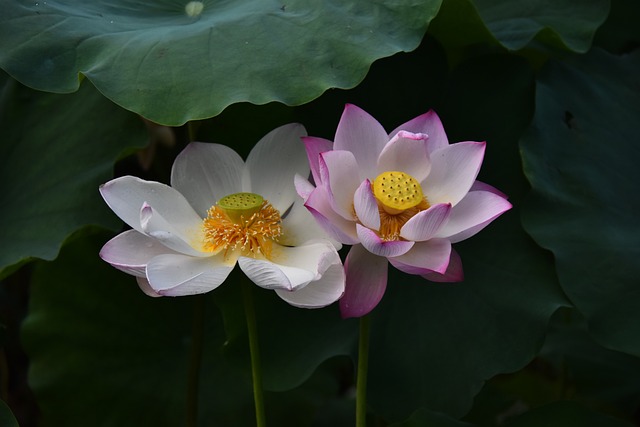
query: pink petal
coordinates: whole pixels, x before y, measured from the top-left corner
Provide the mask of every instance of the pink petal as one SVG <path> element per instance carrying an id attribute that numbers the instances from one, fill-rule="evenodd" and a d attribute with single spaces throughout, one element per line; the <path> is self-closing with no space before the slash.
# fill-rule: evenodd
<path id="1" fill-rule="evenodd" d="M 207 211 L 222 197 L 242 191 L 242 177 L 244 166 L 244 161 L 234 150 L 224 145 L 207 143 L 193 142 L 188 145 L 177 157 L 174 162 L 171 173 L 171 182 L 173 187 L 179 191 L 202 218 L 207 217 Z"/>
<path id="2" fill-rule="evenodd" d="M 374 230 L 379 230 L 380 226 L 380 216 L 377 203 L 372 189 L 371 182 L 367 179 L 359 186 L 355 193 L 354 200 L 354 208 L 357 216 L 361 223 L 367 227 Z"/>
<path id="3" fill-rule="evenodd" d="M 327 235 L 323 228 L 317 222 L 314 217 L 304 205 L 303 201 L 298 199 L 294 204 L 287 215 L 283 218 L 282 223 L 284 234 L 280 239 L 279 243 L 285 246 L 299 246 L 311 240 L 328 239 Z M 342 245 L 336 241 L 331 241 L 336 249 L 340 249 Z"/>
<path id="4" fill-rule="evenodd" d="M 431 167 L 426 144 L 427 134 L 416 134 L 404 131 L 400 131 L 397 135 L 392 138 L 385 146 L 378 159 L 378 173 L 389 171 L 401 171 L 409 174 L 420 182 L 428 176 Z"/>
<path id="5" fill-rule="evenodd" d="M 485 191 L 493 193 L 505 199 L 508 199 L 508 196 L 504 193 L 492 186 L 483 182 L 476 180 L 469 191 L 471 192 L 476 191 Z"/>
<path id="6" fill-rule="evenodd" d="M 361 243 L 369 251 L 376 255 L 384 257 L 395 257 L 407 253 L 413 246 L 415 242 L 398 240 L 399 241 L 384 241 L 373 231 L 359 224 L 356 224 L 356 230 Z"/>
<path id="7" fill-rule="evenodd" d="M 305 201 L 306 201 L 311 193 L 315 188 L 307 179 L 298 174 L 294 175 L 294 185 L 299 196 Z"/>
<path id="8" fill-rule="evenodd" d="M 338 151 L 334 150 L 321 154 L 320 162 L 321 174 L 327 177 L 323 185 L 328 184 L 330 200 L 333 210 L 347 220 L 355 220 L 353 210 L 354 194 L 361 182 L 357 164 L 353 154 L 347 151 Z"/>
<path id="9" fill-rule="evenodd" d="M 313 179 L 316 185 L 320 185 L 322 183 L 319 171 L 319 157 L 321 153 L 332 150 L 333 146 L 333 142 L 323 138 L 313 137 L 303 137 L 302 140 L 304 144 Z"/>
<path id="10" fill-rule="evenodd" d="M 329 196 L 325 187 L 317 187 L 309 196 L 304 205 L 314 217 L 317 222 L 329 236 L 341 243 L 350 245 L 359 243 L 355 227 L 355 222 L 346 220 L 334 211 L 329 202 Z"/>
<path id="11" fill-rule="evenodd" d="M 411 241 L 424 241 L 433 237 L 447 222 L 452 209 L 451 204 L 440 204 L 429 207 L 429 209 L 422 211 L 410 218 L 401 229 L 400 236 Z"/>
<path id="12" fill-rule="evenodd" d="M 225 261 L 222 255 L 206 258 L 197 258 L 184 255 L 170 254 L 164 254 L 152 258 L 147 265 L 147 280 L 155 292 L 164 296 L 180 296 L 204 293 L 211 291 L 223 283 L 233 268 L 235 264 Z"/>
<path id="13" fill-rule="evenodd" d="M 379 302 L 382 298 L 386 289 L 387 282 L 388 264 L 385 258 L 376 256 L 367 251 L 362 245 L 355 245 L 350 250 L 345 261 L 346 282 L 345 293 L 339 302 L 341 314 L 343 318 L 361 317 L 367 314 L 376 307 Z"/>
<path id="14" fill-rule="evenodd" d="M 409 274 L 413 274 L 424 275 L 435 271 L 441 274 L 445 272 L 449 263 L 451 251 L 451 243 L 446 239 L 431 239 L 431 240 L 416 243 L 411 250 L 404 254 L 396 257 L 389 258 L 389 262 L 398 269 Z"/>
<path id="15" fill-rule="evenodd" d="M 380 123 L 370 115 L 355 105 L 347 104 L 341 118 L 336 132 L 334 146 L 334 150 L 345 150 L 353 153 L 362 174 L 362 178 L 368 178 L 372 180 L 376 177 L 377 165 L 377 158 L 389 139 L 386 132 Z"/>
<path id="16" fill-rule="evenodd" d="M 512 205 L 502 197 L 492 192 L 482 191 L 474 191 L 467 194 L 452 210 L 447 224 L 435 234 L 439 237 L 447 238 L 453 243 L 461 241 L 475 234 L 485 227 L 492 221 L 504 212 L 510 209 Z"/>
<path id="17" fill-rule="evenodd" d="M 288 291 L 280 289 L 275 290 L 276 294 L 286 302 L 296 307 L 303 308 L 319 308 L 327 306 L 338 300 L 344 294 L 345 286 L 345 273 L 342 264 L 339 262 L 332 265 L 325 271 L 320 279 L 311 282 L 307 285 L 299 289 L 292 291 Z"/>
<path id="18" fill-rule="evenodd" d="M 444 274 L 433 272 L 422 275 L 422 277 L 428 280 L 435 282 L 460 282 L 464 280 L 464 276 L 461 258 L 457 252 L 452 249 L 449 264 Z"/>
<path id="19" fill-rule="evenodd" d="M 189 229 L 193 227 L 200 227 L 202 219 L 189 204 L 182 194 L 173 188 L 157 182 L 147 181 L 131 176 L 125 176 L 109 181 L 100 187 L 100 193 L 111 209 L 127 224 L 139 232 L 143 232 L 140 221 L 140 210 L 145 202 L 152 207 L 164 217 L 167 222 L 180 229 Z"/>
<path id="20" fill-rule="evenodd" d="M 422 183 L 423 192 L 430 204 L 451 203 L 453 207 L 466 195 L 474 182 L 482 163 L 486 144 L 482 142 L 460 142 L 437 150 L 431 153 L 432 166 L 430 174 Z"/>
<path id="21" fill-rule="evenodd" d="M 302 176 L 309 176 L 309 165 L 304 147 L 300 139 L 307 134 L 303 125 L 293 123 L 278 127 L 267 134 L 252 149 L 247 159 L 243 184 L 243 191 L 253 192 L 260 195 L 270 202 L 277 210 L 283 213 L 291 206 L 297 196 L 294 185 L 294 177 L 297 173 Z"/>
<path id="22" fill-rule="evenodd" d="M 145 277 L 146 264 L 154 257 L 161 254 L 172 253 L 176 253 L 165 246 L 155 239 L 133 230 L 128 230 L 116 236 L 107 242 L 102 248 L 99 255 L 102 259 L 116 268 L 128 274 L 140 277 Z"/>
<path id="23" fill-rule="evenodd" d="M 422 133 L 428 135 L 427 148 L 429 153 L 449 145 L 448 139 L 440 119 L 434 111 L 430 111 L 413 119 L 399 126 L 389 134 L 390 139 L 402 130 L 414 133 Z"/>

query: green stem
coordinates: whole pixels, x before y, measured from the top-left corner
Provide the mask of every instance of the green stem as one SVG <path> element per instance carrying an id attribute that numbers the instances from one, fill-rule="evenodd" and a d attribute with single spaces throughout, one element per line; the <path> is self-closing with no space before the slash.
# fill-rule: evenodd
<path id="1" fill-rule="evenodd" d="M 205 295 L 199 295 L 194 298 L 194 307 L 192 327 L 192 334 L 187 383 L 187 412 L 186 427 L 197 427 L 198 412 L 199 378 L 203 350 L 204 330 Z"/>
<path id="2" fill-rule="evenodd" d="M 356 395 L 356 427 L 366 427 L 366 422 L 367 406 L 366 402 L 367 384 L 368 361 L 370 326 L 370 319 L 369 315 L 361 316 L 359 323 L 359 338 L 358 359 L 357 372 Z"/>
<path id="3" fill-rule="evenodd" d="M 243 281 L 243 290 L 245 311 L 247 324 L 251 362 L 254 400 L 256 415 L 256 427 L 265 427 L 266 425 L 264 406 L 261 365 L 258 341 L 256 317 L 254 308 L 251 284 L 247 281 Z"/>

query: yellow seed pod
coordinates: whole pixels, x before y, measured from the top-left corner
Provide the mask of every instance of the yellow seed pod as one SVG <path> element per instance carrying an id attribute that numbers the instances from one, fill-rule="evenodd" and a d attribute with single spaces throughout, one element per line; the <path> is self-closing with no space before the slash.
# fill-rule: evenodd
<path id="1" fill-rule="evenodd" d="M 421 187 L 418 181 L 410 175 L 403 172 L 395 171 L 389 171 L 381 174 L 376 177 L 373 183 L 373 191 L 376 198 L 382 205 L 383 209 L 390 214 L 397 214 L 414 207 L 421 203 L 424 198 Z"/>
<path id="2" fill-rule="evenodd" d="M 233 193 L 235 194 L 228 195 L 220 199 L 217 203 L 218 207 L 224 210 L 231 220 L 235 222 L 240 220 L 242 216 L 247 219 L 260 210 L 263 205 L 264 201 L 263 197 L 254 193 Z"/>

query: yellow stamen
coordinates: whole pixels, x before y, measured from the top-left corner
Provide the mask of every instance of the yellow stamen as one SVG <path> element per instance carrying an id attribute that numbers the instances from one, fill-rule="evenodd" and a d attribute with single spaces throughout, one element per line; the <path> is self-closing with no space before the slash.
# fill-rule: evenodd
<path id="1" fill-rule="evenodd" d="M 208 216 L 203 220 L 204 236 L 204 250 L 212 252 L 220 250 L 225 250 L 225 258 L 231 252 L 238 250 L 241 255 L 255 257 L 263 256 L 269 258 L 271 254 L 273 242 L 277 242 L 283 233 L 281 217 L 279 212 L 270 204 L 259 195 L 251 193 L 236 193 L 220 199 L 217 204 L 208 210 Z"/>

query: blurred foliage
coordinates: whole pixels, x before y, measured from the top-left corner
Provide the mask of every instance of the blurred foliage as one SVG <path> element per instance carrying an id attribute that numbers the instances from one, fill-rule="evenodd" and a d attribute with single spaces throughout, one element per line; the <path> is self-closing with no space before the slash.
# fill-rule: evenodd
<path id="1" fill-rule="evenodd" d="M 166 182 L 174 156 L 192 139 L 228 144 L 246 157 L 254 142 L 274 127 L 297 120 L 313 135 L 332 139 L 345 102 L 356 104 L 375 116 L 388 130 L 432 108 L 439 113 L 451 141 L 487 140 L 487 153 L 479 178 L 507 193 L 515 208 L 472 239 L 455 245 L 464 262 L 465 282 L 436 285 L 392 270 L 387 295 L 373 313 L 369 381 L 369 425 L 378 427 L 561 426 L 640 426 L 640 305 L 637 291 L 639 236 L 634 214 L 640 211 L 637 123 L 640 112 L 639 4 L 633 0 L 589 1 L 493 0 L 298 2 L 205 2 L 202 16 L 186 17 L 183 4 L 167 0 L 153 3 L 131 0 L 96 3 L 54 0 L 25 2 L 9 0 L 0 19 L 0 113 L 0 278 L 0 323 L 7 326 L 2 338 L 2 396 L 23 426 L 184 426 L 188 408 L 199 407 L 198 425 L 253 425 L 253 408 L 246 328 L 239 286 L 244 277 L 236 271 L 217 291 L 198 297 L 152 299 L 142 295 L 133 279 L 102 262 L 96 254 L 121 225 L 98 195 L 98 185 L 124 173 Z M 335 306 L 320 310 L 295 310 L 269 292 L 254 288 L 269 425 L 315 427 L 353 425 L 357 320 L 341 320 Z M 0 426 L 17 426 L 7 406 L 0 403 Z M 143 119 L 138 114 L 161 123 L 186 126 L 169 128 Z"/>

